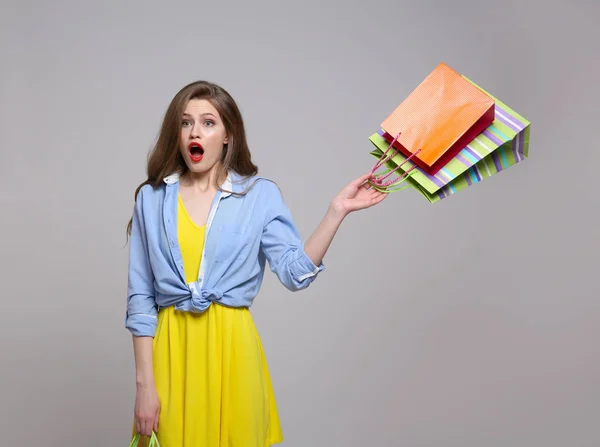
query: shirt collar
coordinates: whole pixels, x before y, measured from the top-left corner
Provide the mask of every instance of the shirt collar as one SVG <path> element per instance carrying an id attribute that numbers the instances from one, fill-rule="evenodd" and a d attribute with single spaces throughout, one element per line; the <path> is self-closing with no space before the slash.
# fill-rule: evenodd
<path id="1" fill-rule="evenodd" d="M 230 170 L 225 181 L 220 187 L 225 191 L 223 197 L 230 195 L 229 191 L 236 193 L 242 192 L 245 188 L 245 183 L 247 182 L 242 181 L 243 177 L 238 174 L 234 171 Z M 172 185 L 178 183 L 180 179 L 180 172 L 175 172 L 167 176 L 162 180 L 168 185 Z"/>

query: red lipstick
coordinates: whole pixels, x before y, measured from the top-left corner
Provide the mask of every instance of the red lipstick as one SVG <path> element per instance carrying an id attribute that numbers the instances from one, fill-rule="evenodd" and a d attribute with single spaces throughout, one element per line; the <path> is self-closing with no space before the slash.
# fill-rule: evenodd
<path id="1" fill-rule="evenodd" d="M 201 144 L 196 142 L 193 142 L 189 144 L 188 148 L 190 152 L 190 157 L 192 161 L 192 162 L 197 163 L 201 161 L 203 157 L 204 153 L 204 150 Z"/>

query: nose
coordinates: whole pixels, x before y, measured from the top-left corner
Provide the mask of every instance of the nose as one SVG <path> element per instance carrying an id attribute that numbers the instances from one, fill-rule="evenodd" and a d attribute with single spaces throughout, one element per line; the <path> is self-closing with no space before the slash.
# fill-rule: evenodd
<path id="1" fill-rule="evenodd" d="M 195 138 L 199 138 L 201 135 L 201 124 L 199 123 L 194 123 L 190 132 L 190 138 L 194 139 Z"/>

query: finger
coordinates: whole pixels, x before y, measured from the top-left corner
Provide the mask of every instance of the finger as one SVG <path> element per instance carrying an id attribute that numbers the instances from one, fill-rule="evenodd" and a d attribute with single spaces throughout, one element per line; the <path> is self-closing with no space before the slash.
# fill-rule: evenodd
<path id="1" fill-rule="evenodd" d="M 383 193 L 373 188 L 370 192 L 369 199 L 372 200 L 376 198 L 385 193 Z"/>
<path id="2" fill-rule="evenodd" d="M 159 420 L 160 410 L 157 410 L 156 417 L 155 415 L 154 430 L 156 432 L 158 432 Z"/>
<path id="3" fill-rule="evenodd" d="M 146 436 L 150 436 L 151 434 L 152 426 L 152 422 L 154 422 L 150 419 L 146 419 L 144 425 L 144 433 Z"/>
<path id="4" fill-rule="evenodd" d="M 367 208 L 375 205 L 379 203 L 385 199 L 388 195 L 389 194 L 385 193 L 378 192 L 377 194 L 373 195 L 367 200 L 364 203 L 364 207 Z"/>
<path id="5" fill-rule="evenodd" d="M 154 426 L 154 418 L 152 417 L 147 420 L 147 436 L 151 436 Z"/>
<path id="6" fill-rule="evenodd" d="M 139 433 L 141 432 L 141 426 L 140 421 L 138 417 L 135 417 L 135 424 L 136 432 Z"/>
<path id="7" fill-rule="evenodd" d="M 374 205 L 380 203 L 384 200 L 390 195 L 383 192 L 380 196 L 375 198 L 374 201 Z"/>

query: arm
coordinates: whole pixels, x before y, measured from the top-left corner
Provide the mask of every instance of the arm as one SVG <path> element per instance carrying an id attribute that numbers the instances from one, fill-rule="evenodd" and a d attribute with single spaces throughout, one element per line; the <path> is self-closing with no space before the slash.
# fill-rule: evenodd
<path id="1" fill-rule="evenodd" d="M 133 340 L 134 357 L 136 374 L 136 387 L 139 389 L 143 389 L 155 385 L 153 369 L 153 337 L 141 336 L 136 336 L 132 336 Z"/>
<path id="2" fill-rule="evenodd" d="M 318 274 L 324 269 L 323 260 L 335 235 L 343 220 L 349 213 L 370 207 L 383 201 L 387 195 L 369 187 L 367 181 L 371 173 L 361 176 L 346 186 L 332 201 L 327 212 L 318 227 L 303 246 L 289 209 L 286 205 L 277 186 L 269 182 L 267 198 L 269 205 L 270 212 L 265 224 L 261 241 L 261 245 L 273 272 L 275 272 L 282 284 L 290 290 L 295 291 L 308 287 Z"/>
<path id="3" fill-rule="evenodd" d="M 286 288 L 292 291 L 297 291 L 307 288 L 324 268 L 321 262 L 316 263 L 306 254 L 299 234 L 289 209 L 285 203 L 277 185 L 268 180 L 261 186 L 264 190 L 264 200 L 267 204 L 267 211 L 261 239 L 261 248 L 267 259 L 271 269 Z M 314 259 L 318 260 L 318 254 L 313 254 Z"/>
<path id="4" fill-rule="evenodd" d="M 127 308 L 125 322 L 126 328 L 135 336 L 154 336 L 157 324 L 157 308 L 154 296 L 154 277 L 149 260 L 147 239 L 144 224 L 143 213 L 144 187 L 139 193 L 136 202 L 132 219 L 129 256 Z"/>
<path id="5" fill-rule="evenodd" d="M 154 378 L 153 367 L 153 337 L 145 336 L 137 336 L 133 335 L 133 342 L 136 376 L 136 394 L 134 410 L 134 416 L 136 431 L 145 436 L 150 436 L 152 431 L 158 432 L 158 423 L 160 412 L 160 404 Z"/>
<path id="6" fill-rule="evenodd" d="M 324 257 L 329 248 L 332 241 L 346 215 L 345 215 L 343 211 L 330 206 L 327 212 L 317 228 L 305 243 L 304 248 L 307 255 L 315 265 L 321 264 Z"/>
<path id="7" fill-rule="evenodd" d="M 157 432 L 160 406 L 154 379 L 153 368 L 153 337 L 155 333 L 157 324 L 157 309 L 154 297 L 154 279 L 148 256 L 147 241 L 143 223 L 143 190 L 141 190 L 137 198 L 132 221 L 128 281 L 128 289 L 127 308 L 125 326 L 132 334 L 135 365 L 136 383 L 136 395 L 134 413 L 136 432 L 149 437 L 153 429 Z"/>

